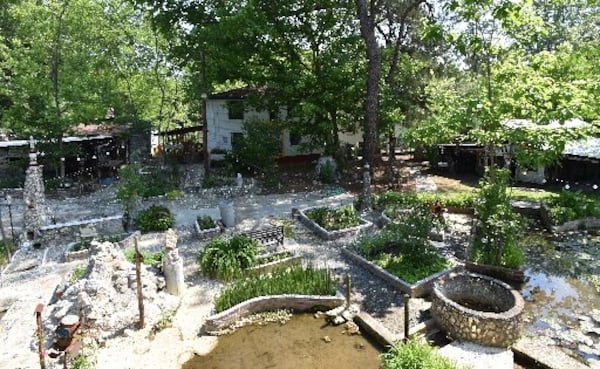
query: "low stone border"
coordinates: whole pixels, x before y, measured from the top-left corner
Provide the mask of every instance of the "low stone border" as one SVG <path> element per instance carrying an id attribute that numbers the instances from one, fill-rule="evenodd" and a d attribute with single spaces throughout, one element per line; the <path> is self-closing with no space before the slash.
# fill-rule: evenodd
<path id="1" fill-rule="evenodd" d="M 540 209 L 540 215 L 543 223 L 546 229 L 550 231 L 555 233 L 559 233 L 578 230 L 582 228 L 588 229 L 595 228 L 600 228 L 600 218 L 592 217 L 588 217 L 571 221 L 558 225 L 554 225 L 551 220 L 549 213 L 550 209 L 545 203 L 542 203 Z"/>
<path id="2" fill-rule="evenodd" d="M 520 288 L 525 281 L 525 276 L 523 271 L 519 269 L 513 269 L 505 267 L 499 266 L 482 264 L 474 263 L 469 261 L 465 261 L 465 269 L 468 271 L 492 277 L 500 280 L 516 288 Z"/>
<path id="3" fill-rule="evenodd" d="M 328 231 L 306 216 L 305 212 L 312 209 L 321 207 L 319 206 L 315 207 L 310 207 L 302 209 L 292 209 L 292 215 L 296 216 L 305 226 L 315 233 L 321 238 L 325 240 L 335 240 L 347 236 L 356 234 L 362 231 L 366 231 L 372 227 L 373 223 L 360 217 L 361 224 L 357 226 L 333 231 Z"/>
<path id="4" fill-rule="evenodd" d="M 203 327 L 203 331 L 209 334 L 216 331 L 222 330 L 230 326 L 243 317 L 260 312 L 287 309 L 291 309 L 298 312 L 303 312 L 308 311 L 316 306 L 322 306 L 331 309 L 345 304 L 345 298 L 340 295 L 332 296 L 304 295 L 275 295 L 273 296 L 264 296 L 256 297 L 241 303 L 217 314 L 208 317 Z"/>
<path id="5" fill-rule="evenodd" d="M 41 239 L 42 243 L 47 243 L 52 240 L 58 239 L 69 240 L 74 240 L 79 237 L 80 229 L 86 226 L 93 225 L 96 229 L 98 234 L 115 234 L 123 231 L 122 219 L 122 215 L 111 216 L 79 221 L 75 221 L 64 223 L 53 224 L 40 227 Z"/>
<path id="6" fill-rule="evenodd" d="M 67 245 L 67 246 L 66 250 L 64 254 L 64 258 L 65 262 L 70 262 L 78 260 L 85 260 L 89 259 L 90 255 L 90 250 L 88 249 L 84 249 L 77 251 L 68 251 L 78 242 L 72 242 Z"/>
<path id="7" fill-rule="evenodd" d="M 292 256 L 273 261 L 268 263 L 257 265 L 253 267 L 246 269 L 245 271 L 253 275 L 260 275 L 264 274 L 269 273 L 276 268 L 286 266 L 290 266 L 296 264 L 300 264 L 303 257 L 296 255 Z"/>
<path id="8" fill-rule="evenodd" d="M 411 297 L 423 297 L 428 295 L 432 292 L 433 283 L 439 278 L 447 274 L 458 270 L 463 267 L 460 265 L 454 266 L 425 278 L 413 284 L 411 284 L 393 275 L 384 269 L 378 266 L 359 255 L 345 248 L 342 249 L 342 254 L 376 276 L 384 280 L 391 285 L 407 294 Z"/>
<path id="9" fill-rule="evenodd" d="M 217 221 L 215 227 L 207 229 L 201 229 L 199 225 L 197 219 L 194 223 L 195 229 L 200 240 L 207 240 L 215 237 L 221 234 L 222 230 Z"/>

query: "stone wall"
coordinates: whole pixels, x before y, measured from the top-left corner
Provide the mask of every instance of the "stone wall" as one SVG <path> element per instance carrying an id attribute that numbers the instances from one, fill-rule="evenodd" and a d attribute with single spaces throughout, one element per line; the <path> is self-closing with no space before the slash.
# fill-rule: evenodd
<path id="1" fill-rule="evenodd" d="M 76 241 L 79 237 L 81 229 L 91 225 L 93 225 L 99 235 L 111 235 L 123 233 L 122 216 L 120 215 L 115 215 L 115 216 L 63 223 L 44 226 L 40 228 L 40 240 L 43 245 L 52 245 L 55 240 L 61 240 L 62 243 L 72 241 Z"/>
<path id="2" fill-rule="evenodd" d="M 508 347 L 519 339 L 523 326 L 523 316 L 524 300 L 517 291 L 513 289 L 507 284 L 489 277 L 472 273 L 465 273 L 461 274 L 453 274 L 446 278 L 436 282 L 433 291 L 431 312 L 438 325 L 449 334 L 452 338 L 476 342 L 485 345 L 499 347 Z M 491 307 L 494 311 L 484 311 L 477 308 L 477 306 Z M 469 304 L 472 308 L 464 306 Z"/>

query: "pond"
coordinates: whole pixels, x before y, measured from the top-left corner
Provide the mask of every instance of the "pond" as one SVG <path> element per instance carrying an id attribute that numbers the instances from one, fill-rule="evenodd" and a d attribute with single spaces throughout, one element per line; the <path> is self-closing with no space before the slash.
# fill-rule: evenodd
<path id="1" fill-rule="evenodd" d="M 600 238 L 596 233 L 580 232 L 571 232 L 558 237 L 540 233 L 536 235 L 534 241 L 527 251 L 526 273 L 527 281 L 521 292 L 526 301 L 527 334 L 548 337 L 563 348 L 591 364 L 596 365 L 600 364 L 600 295 L 599 290 L 600 282 Z"/>
<path id="2" fill-rule="evenodd" d="M 240 328 L 230 335 L 219 337 L 218 343 L 215 349 L 206 356 L 197 356 L 183 365 L 181 369 L 227 369 L 231 368 L 246 369 L 263 368 L 286 369 L 311 369 L 316 368 L 375 369 L 379 368 L 379 347 L 361 335 L 350 335 L 345 333 L 344 326 L 333 326 L 328 324 L 321 318 L 317 319 L 309 314 L 294 315 L 286 324 L 272 323 L 264 325 L 253 325 Z"/>

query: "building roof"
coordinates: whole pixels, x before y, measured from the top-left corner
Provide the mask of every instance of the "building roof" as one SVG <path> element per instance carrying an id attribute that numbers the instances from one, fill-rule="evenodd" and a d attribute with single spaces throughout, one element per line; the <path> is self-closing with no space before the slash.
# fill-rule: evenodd
<path id="1" fill-rule="evenodd" d="M 214 93 L 208 96 L 208 99 L 215 100 L 242 100 L 252 95 L 256 95 L 263 96 L 267 94 L 267 88 L 255 88 L 245 87 L 243 88 L 239 88 L 217 93 Z"/>
<path id="2" fill-rule="evenodd" d="M 547 124 L 536 124 L 531 121 L 527 119 L 511 119 L 507 120 L 502 123 L 505 127 L 515 129 L 521 128 L 528 129 L 559 129 L 563 128 L 570 129 L 577 129 L 590 127 L 590 124 L 580 119 L 576 118 L 572 118 L 562 123 L 556 120 L 551 122 Z"/>
<path id="3" fill-rule="evenodd" d="M 595 159 L 600 159 L 600 138 L 595 137 L 574 141 L 568 142 L 565 146 L 563 153 L 564 155 L 568 155 L 588 158 Z"/>

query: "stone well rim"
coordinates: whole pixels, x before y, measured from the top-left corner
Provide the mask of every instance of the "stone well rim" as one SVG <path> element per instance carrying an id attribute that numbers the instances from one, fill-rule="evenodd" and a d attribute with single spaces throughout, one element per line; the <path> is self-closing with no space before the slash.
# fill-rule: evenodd
<path id="1" fill-rule="evenodd" d="M 524 309 L 524 300 L 520 293 L 508 284 L 498 279 L 488 276 L 471 272 L 453 272 L 437 280 L 434 284 L 432 290 L 436 298 L 458 310 L 463 311 L 471 315 L 474 315 L 489 319 L 507 320 L 521 315 Z M 446 280 L 464 276 L 486 280 L 502 287 L 510 292 L 513 298 L 513 303 L 510 309 L 497 313 L 471 309 L 460 304 L 446 296 L 442 291 L 443 287 L 441 286 Z"/>

